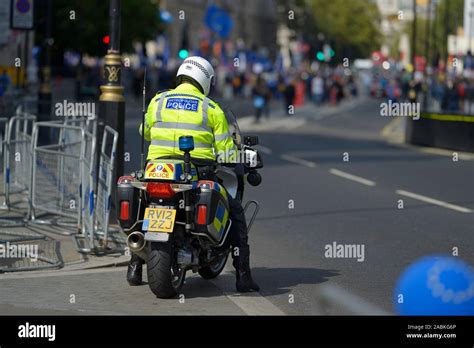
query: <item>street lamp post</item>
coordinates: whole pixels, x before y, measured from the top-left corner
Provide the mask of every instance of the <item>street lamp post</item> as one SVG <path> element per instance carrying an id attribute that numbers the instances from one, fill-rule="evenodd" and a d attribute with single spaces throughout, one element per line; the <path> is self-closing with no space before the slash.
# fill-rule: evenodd
<path id="1" fill-rule="evenodd" d="M 416 64 L 415 60 L 416 54 L 416 50 L 417 30 L 417 4 L 416 0 L 413 0 L 413 13 L 412 34 L 412 44 L 411 61 L 413 68 L 413 72 L 412 79 L 414 80 L 415 73 L 416 69 Z"/>
<path id="2" fill-rule="evenodd" d="M 470 4 L 469 19 L 469 47 L 470 55 L 469 64 L 471 65 L 466 68 L 470 71 L 469 80 L 469 90 L 472 90 L 471 83 L 472 85 L 472 75 L 473 53 L 472 42 L 473 38 L 472 37 L 474 13 L 473 9 L 474 7 L 474 1 L 472 0 L 471 0 Z M 469 93 L 468 102 L 468 114 L 471 115 L 472 107 L 472 93 L 473 92 Z"/>
<path id="3" fill-rule="evenodd" d="M 116 130 L 119 134 L 116 157 L 116 161 L 114 177 L 116 182 L 119 176 L 123 175 L 124 169 L 124 137 L 125 129 L 124 125 L 125 121 L 125 100 L 123 94 L 123 88 L 121 85 L 121 64 L 120 43 L 120 0 L 110 0 L 109 18 L 110 22 L 110 45 L 104 60 L 104 80 L 105 84 L 100 87 L 101 93 L 99 100 L 99 132 L 98 145 L 101 141 L 102 133 L 104 123 Z"/>
<path id="4" fill-rule="evenodd" d="M 428 0 L 426 11 L 427 18 L 426 22 L 425 33 L 425 48 L 424 46 L 425 54 L 425 88 L 423 102 L 423 109 L 426 111 L 428 108 L 428 103 L 429 93 L 428 91 L 430 87 L 429 82 L 428 74 L 430 74 L 430 58 L 429 60 L 430 52 L 430 40 L 431 18 L 431 0 Z"/>
<path id="5" fill-rule="evenodd" d="M 471 8 L 469 12 L 469 49 L 471 52 L 472 54 L 472 32 L 473 28 L 472 24 L 473 20 L 473 15 L 474 13 L 472 9 L 474 5 L 474 2 L 471 1 Z"/>
<path id="6" fill-rule="evenodd" d="M 427 16 L 426 27 L 425 32 L 426 30 L 425 37 L 425 48 L 426 66 L 428 67 L 431 63 L 429 58 L 430 56 L 430 42 L 431 32 L 430 34 L 431 28 L 431 16 L 432 0 L 428 0 L 427 7 Z"/>

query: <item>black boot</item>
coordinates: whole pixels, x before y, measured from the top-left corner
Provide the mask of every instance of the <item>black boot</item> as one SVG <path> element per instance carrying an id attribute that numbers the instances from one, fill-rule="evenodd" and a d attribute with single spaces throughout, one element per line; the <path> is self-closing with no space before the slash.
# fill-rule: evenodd
<path id="1" fill-rule="evenodd" d="M 129 265 L 128 264 L 127 279 L 129 285 L 133 286 L 137 286 L 142 284 L 142 266 L 144 262 L 140 257 L 135 254 L 132 253 L 132 256 Z"/>
<path id="2" fill-rule="evenodd" d="M 235 257 L 233 265 L 236 269 L 236 288 L 238 292 L 242 293 L 255 291 L 259 291 L 260 288 L 255 282 L 252 278 L 251 273 L 249 260 L 250 254 L 249 246 L 239 248 L 239 256 Z"/>

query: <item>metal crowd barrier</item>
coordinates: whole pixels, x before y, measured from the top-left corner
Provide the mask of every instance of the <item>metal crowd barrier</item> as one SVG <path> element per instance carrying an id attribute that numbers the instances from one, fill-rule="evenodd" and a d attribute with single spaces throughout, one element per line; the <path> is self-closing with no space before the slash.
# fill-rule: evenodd
<path id="1" fill-rule="evenodd" d="M 17 107 L 15 115 L 9 119 L 3 118 L 0 120 L 0 124 L 2 124 L 1 147 L 0 153 L 1 157 L 0 161 L 2 177 L 0 184 L 3 201 L 0 206 L 0 210 L 8 213 L 6 216 L 4 213 L 0 219 L 0 227 L 10 227 L 23 226 L 28 205 L 26 195 L 30 174 L 31 162 L 30 151 L 32 126 L 36 119 L 34 115 L 26 113 L 21 111 L 21 107 Z M 13 194 L 18 195 L 13 203 L 11 198 Z M 10 214 L 12 211 L 14 215 Z"/>
<path id="2" fill-rule="evenodd" d="M 115 162 L 118 137 L 118 132 L 109 126 L 105 126 L 101 146 L 99 157 L 99 167 L 97 179 L 97 193 L 95 210 L 94 229 L 87 229 L 88 233 L 86 237 L 88 241 L 88 247 L 82 249 L 83 252 L 89 252 L 96 249 L 95 244 L 95 239 L 101 239 L 101 244 L 98 249 L 106 250 L 109 239 L 109 224 L 112 195 L 112 189 L 114 174 Z"/>
<path id="3" fill-rule="evenodd" d="M 75 239 L 83 238 L 85 242 L 78 246 L 79 252 L 116 252 L 122 249 L 112 250 L 108 243 L 122 243 L 119 236 L 112 233 L 116 231 L 109 226 L 118 135 L 116 131 L 107 125 L 103 132 L 101 150 L 97 153 L 97 117 L 70 117 L 37 123 L 36 116 L 23 110 L 33 110 L 34 100 L 19 103 L 13 118 L 0 118 L 0 173 L 4 173 L 0 185 L 0 194 L 4 193 L 4 201 L 0 208 L 7 212 L 6 219 L 0 218 L 0 228 L 5 220 L 5 226 L 14 227 L 11 212 L 18 210 L 20 226 L 30 224 L 72 226 L 78 232 L 51 231 L 55 233 L 74 235 Z M 27 236 L 24 231 L 4 230 L 8 238 L 31 238 L 31 233 Z M 48 143 L 40 142 L 40 128 L 49 134 Z M 27 198 L 24 206 L 19 206 L 17 199 Z"/>
<path id="4" fill-rule="evenodd" d="M 81 232 L 82 214 L 83 180 L 82 176 L 88 141 L 93 141 L 93 135 L 83 128 L 71 125 L 48 122 L 39 122 L 34 125 L 33 131 L 32 154 L 32 168 L 31 175 L 29 220 L 34 223 L 74 226 Z M 46 145 L 38 145 L 38 134 L 41 127 L 57 130 L 58 138 L 57 143 Z M 63 221 L 56 219 L 37 219 L 37 212 L 63 217 Z"/>
<path id="5" fill-rule="evenodd" d="M 81 236 L 87 239 L 89 245 L 93 245 L 93 232 L 95 229 L 95 196 L 97 179 L 96 181 L 96 125 L 93 130 L 91 141 L 86 141 L 86 147 L 85 156 L 82 161 L 83 164 L 82 169 L 82 189 L 81 191 L 83 195 L 81 196 L 82 202 L 82 225 Z"/>
<path id="6" fill-rule="evenodd" d="M 10 119 L 0 118 L 0 163 L 3 167 L 3 182 L 5 196 L 4 209 L 11 211 L 11 195 L 19 193 L 27 194 L 27 204 L 22 213 L 26 214 L 26 219 L 21 218 L 21 223 L 66 226 L 77 228 L 77 232 L 54 232 L 85 239 L 85 243 L 77 248 L 82 252 L 112 251 L 106 244 L 110 241 L 118 242 L 110 234 L 109 221 L 110 217 L 115 161 L 118 138 L 118 133 L 108 125 L 104 128 L 101 151 L 96 155 L 97 118 L 72 117 L 52 121 L 36 122 L 36 116 L 18 110 L 16 115 Z M 40 129 L 45 129 L 52 137 L 48 144 L 42 144 L 39 140 Z M 0 227 L 5 219 L 0 219 Z M 97 158 L 99 163 L 97 173 Z"/>
<path id="7" fill-rule="evenodd" d="M 31 151 L 32 133 L 33 125 L 36 120 L 36 116 L 31 114 L 21 112 L 17 110 L 16 115 L 11 118 L 6 125 L 5 132 L 5 137 L 3 151 L 3 175 L 4 199 L 3 208 L 9 210 L 13 208 L 11 200 L 11 195 L 16 193 L 25 192 L 29 186 L 29 180 L 31 169 Z"/>
<path id="8" fill-rule="evenodd" d="M 108 126 L 106 126 L 104 130 L 100 155 L 98 179 L 97 196 L 98 206 L 97 215 L 97 233 L 104 233 L 104 239 L 107 241 L 111 203 L 112 188 L 114 175 L 115 162 L 118 138 L 119 135 L 117 131 Z M 107 145 L 109 140 L 111 140 L 111 145 L 108 152 L 107 149 Z"/>

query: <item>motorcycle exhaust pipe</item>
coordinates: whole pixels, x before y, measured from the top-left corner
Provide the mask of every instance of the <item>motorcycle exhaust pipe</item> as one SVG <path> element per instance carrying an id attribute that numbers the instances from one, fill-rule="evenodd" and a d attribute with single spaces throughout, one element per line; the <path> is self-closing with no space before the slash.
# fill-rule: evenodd
<path id="1" fill-rule="evenodd" d="M 128 235 L 127 240 L 127 244 L 131 252 L 137 255 L 146 262 L 147 260 L 147 253 L 145 247 L 147 243 L 145 239 L 145 237 L 143 233 L 136 231 Z"/>

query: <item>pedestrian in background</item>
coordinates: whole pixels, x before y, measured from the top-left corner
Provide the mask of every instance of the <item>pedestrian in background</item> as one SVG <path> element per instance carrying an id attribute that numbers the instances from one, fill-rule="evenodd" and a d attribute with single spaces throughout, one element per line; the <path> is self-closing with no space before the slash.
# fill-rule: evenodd
<path id="1" fill-rule="evenodd" d="M 356 98 L 358 95 L 358 90 L 357 85 L 355 81 L 353 76 L 351 75 L 348 80 L 347 86 L 348 86 L 349 91 L 350 95 L 352 98 Z"/>
<path id="2" fill-rule="evenodd" d="M 8 89 L 11 83 L 10 77 L 9 76 L 6 72 L 6 70 L 2 70 L 0 74 L 0 115 L 4 115 L 6 111 L 6 104 L 4 98 L 4 96 Z"/>
<path id="3" fill-rule="evenodd" d="M 318 106 L 319 106 L 323 103 L 324 95 L 324 81 L 320 74 L 318 74 L 312 79 L 311 86 L 311 91 L 313 102 Z"/>
<path id="4" fill-rule="evenodd" d="M 285 94 L 286 86 L 285 80 L 283 76 L 280 73 L 279 75 L 277 85 L 277 96 L 276 94 L 277 99 L 283 99 Z"/>
<path id="5" fill-rule="evenodd" d="M 264 109 L 263 111 L 264 115 L 268 118 L 270 118 L 270 103 L 272 96 L 272 92 L 270 87 L 267 81 L 265 80 L 264 79 L 265 88 L 264 86 L 265 92 L 264 98 L 265 100 Z"/>
<path id="6" fill-rule="evenodd" d="M 234 90 L 231 76 L 227 75 L 229 76 L 226 76 L 223 89 L 223 94 L 222 92 L 223 98 L 224 100 L 229 101 L 233 99 L 234 95 Z"/>
<path id="7" fill-rule="evenodd" d="M 266 106 L 268 90 L 265 79 L 260 75 L 256 79 L 255 85 L 252 91 L 253 105 L 255 109 L 255 113 L 256 117 L 255 122 L 259 123 L 262 114 Z"/>
<path id="8" fill-rule="evenodd" d="M 286 86 L 284 94 L 285 95 L 286 111 L 288 114 L 289 115 L 293 114 L 288 111 L 290 111 L 290 107 L 294 106 L 295 90 L 294 82 L 292 81 L 290 81 Z"/>

